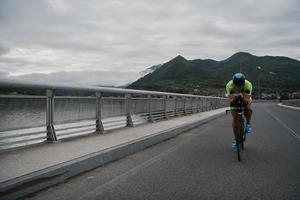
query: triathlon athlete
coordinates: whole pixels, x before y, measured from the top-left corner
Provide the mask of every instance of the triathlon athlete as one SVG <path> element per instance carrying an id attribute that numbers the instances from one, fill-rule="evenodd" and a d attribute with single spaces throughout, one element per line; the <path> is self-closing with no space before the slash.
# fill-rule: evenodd
<path id="1" fill-rule="evenodd" d="M 246 119 L 246 123 L 245 130 L 246 134 L 248 134 L 252 132 L 251 119 L 252 111 L 250 106 L 252 101 L 251 95 L 252 91 L 252 83 L 245 79 L 245 76 L 241 73 L 236 73 L 233 75 L 233 79 L 228 82 L 226 86 L 226 95 L 229 99 L 230 103 L 231 110 L 232 109 L 236 108 L 237 104 L 237 97 L 242 97 L 245 108 L 244 114 Z M 236 138 L 238 138 L 237 127 L 238 114 L 237 110 L 230 113 L 232 113 L 232 126 L 234 135 L 234 139 L 232 143 L 232 148 L 235 149 L 237 148 L 237 142 Z"/>

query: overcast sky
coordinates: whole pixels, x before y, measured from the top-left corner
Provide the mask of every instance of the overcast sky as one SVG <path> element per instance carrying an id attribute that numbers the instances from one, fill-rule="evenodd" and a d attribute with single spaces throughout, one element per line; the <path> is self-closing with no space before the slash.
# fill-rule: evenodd
<path id="1" fill-rule="evenodd" d="M 9 78 L 37 81 L 50 81 L 72 83 L 107 85 L 122 85 L 137 79 L 137 73 L 153 65 L 166 62 L 180 54 L 188 59 L 199 59 L 211 58 L 217 60 L 222 60 L 239 51 L 249 52 L 257 56 L 270 55 L 278 55 L 291 57 L 300 60 L 300 0 L 294 0 L 171 0 L 34 0 L 0 0 L 0 79 Z"/>

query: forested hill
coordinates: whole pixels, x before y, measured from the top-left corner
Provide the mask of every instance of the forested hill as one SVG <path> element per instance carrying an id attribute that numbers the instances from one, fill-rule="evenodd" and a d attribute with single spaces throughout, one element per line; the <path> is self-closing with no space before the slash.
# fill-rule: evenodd
<path id="1" fill-rule="evenodd" d="M 300 61 L 286 57 L 274 56 L 256 56 L 249 53 L 239 52 L 226 59 L 221 61 L 217 61 L 210 59 L 204 59 L 188 60 L 181 56 L 180 55 L 162 65 L 153 72 L 141 78 L 128 86 L 128 88 L 173 92 L 184 93 L 207 95 L 223 95 L 226 83 L 231 79 L 233 74 L 240 71 L 244 73 L 247 79 L 253 83 L 254 87 L 254 96 L 256 96 L 259 90 L 266 95 L 267 94 L 299 92 L 300 90 Z"/>

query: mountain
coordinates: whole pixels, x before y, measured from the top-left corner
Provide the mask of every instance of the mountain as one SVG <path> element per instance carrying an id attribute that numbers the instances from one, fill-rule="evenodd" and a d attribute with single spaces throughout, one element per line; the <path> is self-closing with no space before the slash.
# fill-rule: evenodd
<path id="1" fill-rule="evenodd" d="M 157 64 L 159 65 L 155 65 L 151 67 L 147 68 L 147 69 L 140 72 L 138 74 L 139 77 L 143 77 L 148 74 L 153 72 L 157 69 L 163 65 L 161 64 Z"/>
<path id="2" fill-rule="evenodd" d="M 231 79 L 233 74 L 240 71 L 245 74 L 246 78 L 254 84 L 253 96 L 257 96 L 258 92 L 266 94 L 300 92 L 300 61 L 286 57 L 274 56 L 256 56 L 246 52 L 239 52 L 224 60 L 218 61 L 210 59 L 206 59 L 186 60 L 183 56 L 179 55 L 168 62 L 162 65 L 152 72 L 139 79 L 127 87 L 133 89 L 140 89 L 161 91 L 196 94 L 207 95 L 216 95 L 220 96 L 224 95 L 224 89 L 227 82 Z"/>

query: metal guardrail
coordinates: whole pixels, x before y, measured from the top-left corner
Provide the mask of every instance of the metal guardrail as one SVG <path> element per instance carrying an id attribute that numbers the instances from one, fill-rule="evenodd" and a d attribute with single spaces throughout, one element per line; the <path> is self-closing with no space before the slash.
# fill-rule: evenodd
<path id="1" fill-rule="evenodd" d="M 297 107 L 300 107 L 300 99 L 291 99 L 289 100 L 284 100 L 281 102 L 285 105 Z"/>
<path id="2" fill-rule="evenodd" d="M 81 86 L 46 84 L 38 84 L 25 82 L 7 81 L 0 81 L 0 88 L 5 89 L 22 89 L 41 90 L 46 91 L 46 96 L 28 95 L 0 95 L 0 149 L 7 149 L 46 141 L 51 142 L 56 142 L 62 139 L 86 134 L 97 133 L 101 134 L 105 131 L 117 128 L 128 127 L 132 127 L 139 124 L 200 112 L 223 107 L 226 107 L 228 103 L 226 98 L 201 96 L 184 94 L 139 90 L 125 89 L 105 87 Z M 93 92 L 95 96 L 55 96 L 55 92 L 60 90 L 69 91 L 86 91 Z"/>

